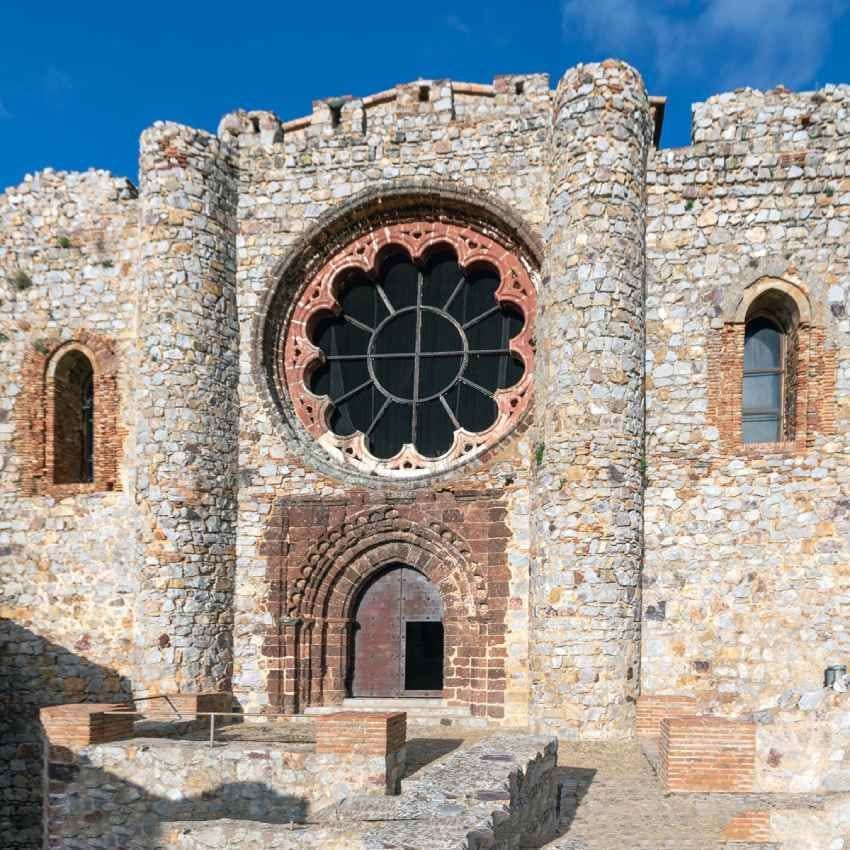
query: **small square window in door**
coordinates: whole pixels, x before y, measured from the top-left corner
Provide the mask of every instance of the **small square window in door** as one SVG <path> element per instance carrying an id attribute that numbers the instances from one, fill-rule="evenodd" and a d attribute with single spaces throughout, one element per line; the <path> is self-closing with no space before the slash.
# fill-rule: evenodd
<path id="1" fill-rule="evenodd" d="M 407 621 L 406 625 L 405 658 L 405 691 L 440 691 L 443 687 L 443 653 L 444 639 L 442 622 L 426 621 Z"/>

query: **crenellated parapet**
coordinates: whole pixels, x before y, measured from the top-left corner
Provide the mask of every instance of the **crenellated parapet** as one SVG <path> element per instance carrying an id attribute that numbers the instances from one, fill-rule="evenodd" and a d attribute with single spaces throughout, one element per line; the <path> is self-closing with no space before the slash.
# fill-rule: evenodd
<path id="1" fill-rule="evenodd" d="M 394 133 L 416 125 L 474 124 L 522 113 L 548 111 L 551 101 L 548 75 L 543 74 L 497 76 L 491 84 L 466 83 L 448 80 L 417 80 L 360 98 L 350 96 L 332 97 L 314 101 L 311 114 L 282 122 L 273 112 L 240 110 L 226 115 L 219 124 L 218 134 L 221 139 L 237 140 L 240 148 L 308 140 L 320 141 L 335 136 L 365 137 L 377 133 Z"/>

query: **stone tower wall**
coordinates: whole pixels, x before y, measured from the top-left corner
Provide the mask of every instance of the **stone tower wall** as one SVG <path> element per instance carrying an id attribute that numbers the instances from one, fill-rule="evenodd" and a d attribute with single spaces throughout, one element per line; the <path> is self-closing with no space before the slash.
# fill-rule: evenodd
<path id="1" fill-rule="evenodd" d="M 639 678 L 639 583 L 641 563 L 642 480 L 645 169 L 651 134 L 649 106 L 642 81 L 634 70 L 616 61 L 577 67 L 566 74 L 555 94 L 548 221 L 544 234 L 546 257 L 541 285 L 535 391 L 535 467 L 532 488 L 531 640 L 530 658 L 533 680 L 531 715 L 541 727 L 566 737 L 628 735 Z"/>
<path id="2" fill-rule="evenodd" d="M 99 171 L 72 174 L 44 171 L 0 195 L 0 766 L 0 843 L 12 850 L 40 846 L 41 804 L 41 759 L 37 709 L 53 703 L 114 700 L 129 694 L 134 599 L 139 587 L 135 570 L 135 507 L 132 501 L 132 353 L 135 328 L 137 209 L 136 191 L 127 181 Z M 51 488 L 44 478 L 33 479 L 33 462 L 44 459 L 44 437 L 35 427 L 44 420 L 41 398 L 47 360 L 61 344 L 85 337 L 89 348 L 112 349 L 111 366 L 100 359 L 98 366 L 115 369 L 117 377 L 117 428 L 123 435 L 114 490 L 86 490 L 86 485 Z"/>
<path id="3" fill-rule="evenodd" d="M 807 93 L 741 91 L 714 97 L 694 107 L 694 147 L 654 152 L 648 174 L 647 425 L 646 555 L 643 598 L 643 692 L 693 695 L 705 706 L 733 715 L 767 706 L 790 688 L 809 690 L 821 686 L 826 665 L 845 662 L 850 650 L 850 578 L 850 289 L 850 87 L 834 86 Z M 782 281 L 808 300 L 812 314 L 804 352 L 809 358 L 807 404 L 817 419 L 800 446 L 743 448 L 725 425 L 739 400 L 722 379 L 735 365 L 720 341 L 747 289 L 760 281 Z"/>
<path id="4" fill-rule="evenodd" d="M 235 233 L 236 187 L 234 167 L 228 147 L 209 134 L 162 122 L 142 134 L 140 203 L 141 235 L 138 359 L 139 380 L 135 400 L 139 465 L 136 495 L 141 525 L 141 589 L 135 638 L 139 684 L 145 690 L 160 691 L 229 688 L 232 665 L 232 603 L 235 551 L 238 408 L 236 396 L 238 349 L 235 290 Z"/>
<path id="5" fill-rule="evenodd" d="M 503 702 L 475 708 L 514 725 L 528 718 L 528 484 L 532 447 L 526 432 L 516 432 L 501 443 L 485 464 L 478 461 L 419 486 L 401 487 L 379 482 L 366 485 L 355 477 L 324 468 L 308 458 L 269 403 L 258 367 L 257 315 L 287 260 L 315 235 L 377 213 L 377 199 L 389 193 L 420 200 L 430 213 L 468 202 L 495 208 L 494 217 L 506 222 L 512 214 L 535 232 L 546 219 L 546 150 L 551 110 L 547 76 L 498 77 L 492 86 L 472 86 L 444 81 L 423 81 L 366 98 L 343 101 L 336 119 L 328 101 L 315 102 L 312 116 L 282 124 L 268 113 L 237 114 L 224 118 L 219 133 L 239 146 L 240 179 L 238 276 L 241 365 L 240 511 L 235 624 L 235 691 L 242 704 L 254 710 L 268 706 L 282 676 L 282 633 L 274 630 L 281 590 L 278 565 L 301 543 L 302 524 L 312 536 L 329 533 L 339 512 L 365 498 L 380 503 L 402 499 L 401 515 L 417 515 L 423 523 L 438 518 L 451 527 L 460 529 L 470 508 L 479 524 L 492 506 L 494 519 L 507 526 L 509 537 L 495 541 L 499 552 L 475 554 L 494 596 L 490 622 L 475 626 L 494 635 L 492 672 L 503 684 Z M 288 517 L 285 505 L 302 500 L 303 512 Z M 464 501 L 457 510 L 442 506 L 455 494 Z M 480 543 L 462 531 L 463 543 L 475 548 Z"/>

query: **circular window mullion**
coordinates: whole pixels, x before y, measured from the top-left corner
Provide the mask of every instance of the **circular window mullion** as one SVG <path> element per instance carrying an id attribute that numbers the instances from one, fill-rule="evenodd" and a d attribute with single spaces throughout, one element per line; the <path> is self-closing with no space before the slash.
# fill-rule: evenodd
<path id="1" fill-rule="evenodd" d="M 307 352 L 299 368 L 313 375 L 309 386 L 292 385 L 293 368 L 285 369 L 288 386 L 300 418 L 327 448 L 375 473 L 411 470 L 411 475 L 451 467 L 508 431 L 528 404 L 533 286 L 519 263 L 489 239 L 452 226 L 422 223 L 415 228 L 422 244 L 412 247 L 408 231 L 395 243 L 392 226 L 379 232 L 370 244 L 371 269 L 363 267 L 363 250 L 356 245 L 357 267 L 348 272 L 343 259 L 335 259 L 308 289 L 327 312 L 327 292 L 334 301 L 335 318 L 314 322 L 308 304 L 297 306 L 294 316 L 305 327 L 314 328 L 302 344 L 287 344 L 286 352 L 301 348 Z"/>

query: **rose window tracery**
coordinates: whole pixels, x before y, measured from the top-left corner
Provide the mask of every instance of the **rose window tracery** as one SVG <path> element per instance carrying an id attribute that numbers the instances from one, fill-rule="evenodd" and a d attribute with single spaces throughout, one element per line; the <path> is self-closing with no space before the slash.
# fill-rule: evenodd
<path id="1" fill-rule="evenodd" d="M 287 384 L 301 423 L 334 455 L 370 472 L 413 475 L 445 469 L 488 446 L 510 429 L 527 405 L 531 374 L 531 332 L 535 294 L 528 274 L 518 259 L 487 236 L 446 224 L 423 223 L 386 228 L 360 239 L 332 259 L 308 285 L 291 318 L 284 349 Z"/>

